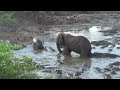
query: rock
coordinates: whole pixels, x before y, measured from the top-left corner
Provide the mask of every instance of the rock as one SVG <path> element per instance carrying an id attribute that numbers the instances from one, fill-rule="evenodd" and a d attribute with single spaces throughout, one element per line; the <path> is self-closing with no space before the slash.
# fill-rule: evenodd
<path id="1" fill-rule="evenodd" d="M 45 69 L 59 69 L 59 67 L 55 66 L 44 66 Z"/>
<path id="2" fill-rule="evenodd" d="M 51 73 L 51 69 L 43 69 L 42 72 L 44 72 Z"/>
<path id="3" fill-rule="evenodd" d="M 109 46 L 108 45 L 104 45 L 100 48 L 104 48 Z"/>
<path id="4" fill-rule="evenodd" d="M 112 77 L 108 74 L 104 74 L 104 79 L 112 79 Z"/>
<path id="5" fill-rule="evenodd" d="M 92 47 L 92 49 L 95 49 L 95 47 Z"/>
<path id="6" fill-rule="evenodd" d="M 107 72 L 112 70 L 109 68 L 104 68 L 104 72 Z"/>
<path id="7" fill-rule="evenodd" d="M 120 71 L 120 68 L 118 67 L 114 67 L 113 66 L 112 71 Z"/>
<path id="8" fill-rule="evenodd" d="M 114 43 L 113 46 L 112 44 L 110 48 L 114 49 L 113 48 L 115 47 Z"/>
<path id="9" fill-rule="evenodd" d="M 105 45 L 109 45 L 113 43 L 106 41 L 103 40 L 99 41 L 93 41 L 90 43 L 96 46 Z"/>
<path id="10" fill-rule="evenodd" d="M 44 66 L 37 64 L 36 67 L 38 69 L 44 69 Z"/>
<path id="11" fill-rule="evenodd" d="M 90 68 L 91 64 L 90 62 L 86 63 L 85 63 L 80 67 L 79 72 L 80 74 L 84 72 L 85 71 Z"/>
<path id="12" fill-rule="evenodd" d="M 112 50 L 112 48 L 109 48 L 108 51 L 111 52 Z"/>
<path id="13" fill-rule="evenodd" d="M 62 70 L 56 70 L 56 73 L 54 77 L 52 78 L 55 79 L 62 79 Z"/>
<path id="14" fill-rule="evenodd" d="M 97 67 L 94 68 L 98 71 L 96 72 L 103 73 L 101 69 Z"/>
<path id="15" fill-rule="evenodd" d="M 58 74 L 62 74 L 62 70 L 56 70 L 57 75 Z"/>
<path id="16" fill-rule="evenodd" d="M 44 50 L 52 52 L 56 52 L 55 51 L 52 47 L 45 47 Z"/>
<path id="17" fill-rule="evenodd" d="M 118 74 L 114 71 L 111 71 L 111 74 Z"/>
<path id="18" fill-rule="evenodd" d="M 120 49 L 120 47 L 117 47 L 117 49 Z"/>
<path id="19" fill-rule="evenodd" d="M 52 78 L 55 79 L 62 79 L 62 74 L 54 74 L 56 75 Z"/>
<path id="20" fill-rule="evenodd" d="M 80 72 L 76 72 L 74 75 L 74 76 L 78 76 L 82 74 Z"/>
<path id="21" fill-rule="evenodd" d="M 26 48 L 28 46 L 25 44 L 21 44 L 22 46 L 22 48 Z"/>
<path id="22" fill-rule="evenodd" d="M 115 62 L 111 64 L 108 65 L 110 66 L 114 66 L 112 65 L 119 66 L 120 64 L 120 62 Z"/>
<path id="23" fill-rule="evenodd" d="M 120 57 L 119 55 L 107 53 L 96 53 L 96 52 L 92 54 L 92 57 L 95 58 L 115 58 Z"/>

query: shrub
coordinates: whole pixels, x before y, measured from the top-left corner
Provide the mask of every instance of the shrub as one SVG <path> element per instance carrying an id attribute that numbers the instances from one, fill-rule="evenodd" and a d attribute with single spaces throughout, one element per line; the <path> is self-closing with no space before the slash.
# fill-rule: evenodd
<path id="1" fill-rule="evenodd" d="M 13 50 L 17 48 L 21 48 L 21 46 L 19 45 L 13 45 L 8 42 L 4 41 L 0 42 L 0 79 L 31 79 L 29 78 L 34 79 L 38 78 L 38 76 L 36 74 L 30 73 L 31 71 L 36 69 L 36 66 L 35 68 L 33 61 L 32 63 L 32 59 L 26 56 L 25 56 L 21 59 L 17 59 L 13 57 Z"/>
<path id="2" fill-rule="evenodd" d="M 12 17 L 13 13 L 5 13 L 1 15 L 0 16 L 0 24 L 15 24 L 15 21 Z"/>

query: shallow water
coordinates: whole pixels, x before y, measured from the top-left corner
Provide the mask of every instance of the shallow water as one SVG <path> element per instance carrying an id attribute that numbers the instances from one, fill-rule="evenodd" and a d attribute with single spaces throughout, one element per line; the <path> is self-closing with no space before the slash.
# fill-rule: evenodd
<path id="1" fill-rule="evenodd" d="M 114 58 L 116 59 L 108 58 L 97 58 L 81 59 L 78 54 L 77 54 L 73 52 L 71 53 L 72 55 L 72 57 L 65 57 L 61 55 L 62 56 L 58 56 L 58 51 L 56 46 L 55 39 L 59 32 L 50 31 L 51 34 L 49 38 L 51 38 L 55 41 L 49 42 L 44 41 L 46 42 L 43 44 L 47 47 L 51 47 L 56 50 L 55 51 L 55 52 L 48 51 L 44 51 L 38 52 L 38 53 L 33 50 L 32 45 L 28 45 L 27 47 L 20 50 L 18 50 L 14 51 L 14 55 L 16 58 L 20 58 L 25 55 L 26 55 L 32 58 L 34 62 L 39 63 L 37 64 L 42 64 L 52 66 L 56 66 L 63 70 L 64 72 L 73 73 L 74 73 L 79 70 L 80 66 L 84 63 L 89 62 L 91 62 L 91 68 L 90 66 L 89 70 L 84 71 L 82 75 L 81 74 L 81 78 L 88 79 L 101 79 L 103 78 L 103 74 L 96 72 L 95 67 L 103 68 L 107 66 L 107 65 L 116 61 L 120 61 L 120 58 Z M 98 26 L 94 26 L 86 30 L 79 30 L 79 27 L 76 29 L 68 31 L 64 31 L 65 33 L 69 33 L 75 36 L 77 36 L 79 35 L 87 37 L 90 41 L 95 41 L 111 39 L 113 37 L 111 36 L 103 36 L 103 33 L 99 32 L 99 31 L 111 29 L 111 27 L 104 27 Z M 119 55 L 120 54 L 120 50 L 115 47 L 120 47 L 120 45 L 116 44 L 116 45 L 111 52 L 108 50 L 111 46 L 110 45 L 107 47 L 103 49 L 101 49 L 101 46 L 97 46 L 91 45 L 95 47 L 95 49 L 92 49 L 92 53 L 96 52 L 103 53 L 108 53 L 115 54 Z M 43 75 L 47 73 L 40 72 L 42 71 L 38 71 L 36 72 L 40 75 L 38 76 L 45 76 Z M 119 74 L 112 76 L 112 78 L 116 78 L 120 77 L 120 75 Z M 62 26 L 60 27 L 56 27 L 59 29 L 63 28 Z"/>

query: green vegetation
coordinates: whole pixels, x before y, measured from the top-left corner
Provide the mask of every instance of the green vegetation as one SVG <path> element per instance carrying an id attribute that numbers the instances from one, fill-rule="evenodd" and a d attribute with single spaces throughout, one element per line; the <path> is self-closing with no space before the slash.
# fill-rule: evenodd
<path id="1" fill-rule="evenodd" d="M 0 17 L 0 24 L 15 24 L 15 20 L 12 18 L 13 14 L 14 13 L 3 13 L 5 14 L 1 14 Z"/>
<path id="2" fill-rule="evenodd" d="M 19 59 L 13 58 L 13 50 L 17 48 L 21 48 L 21 46 L 19 45 L 11 45 L 9 42 L 3 41 L 1 42 L 0 43 L 0 79 L 37 79 L 38 77 L 36 74 L 32 73 L 30 73 L 31 71 L 36 69 L 36 66 L 35 68 L 33 61 L 32 63 L 32 59 L 26 56 L 25 56 L 21 59 Z"/>

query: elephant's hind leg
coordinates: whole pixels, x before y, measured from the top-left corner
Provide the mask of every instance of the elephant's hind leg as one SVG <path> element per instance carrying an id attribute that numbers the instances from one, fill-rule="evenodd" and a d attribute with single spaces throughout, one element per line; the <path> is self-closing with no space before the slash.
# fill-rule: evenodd
<path id="1" fill-rule="evenodd" d="M 83 50 L 82 49 L 80 56 L 83 57 L 89 57 L 89 53 L 87 51 Z"/>

